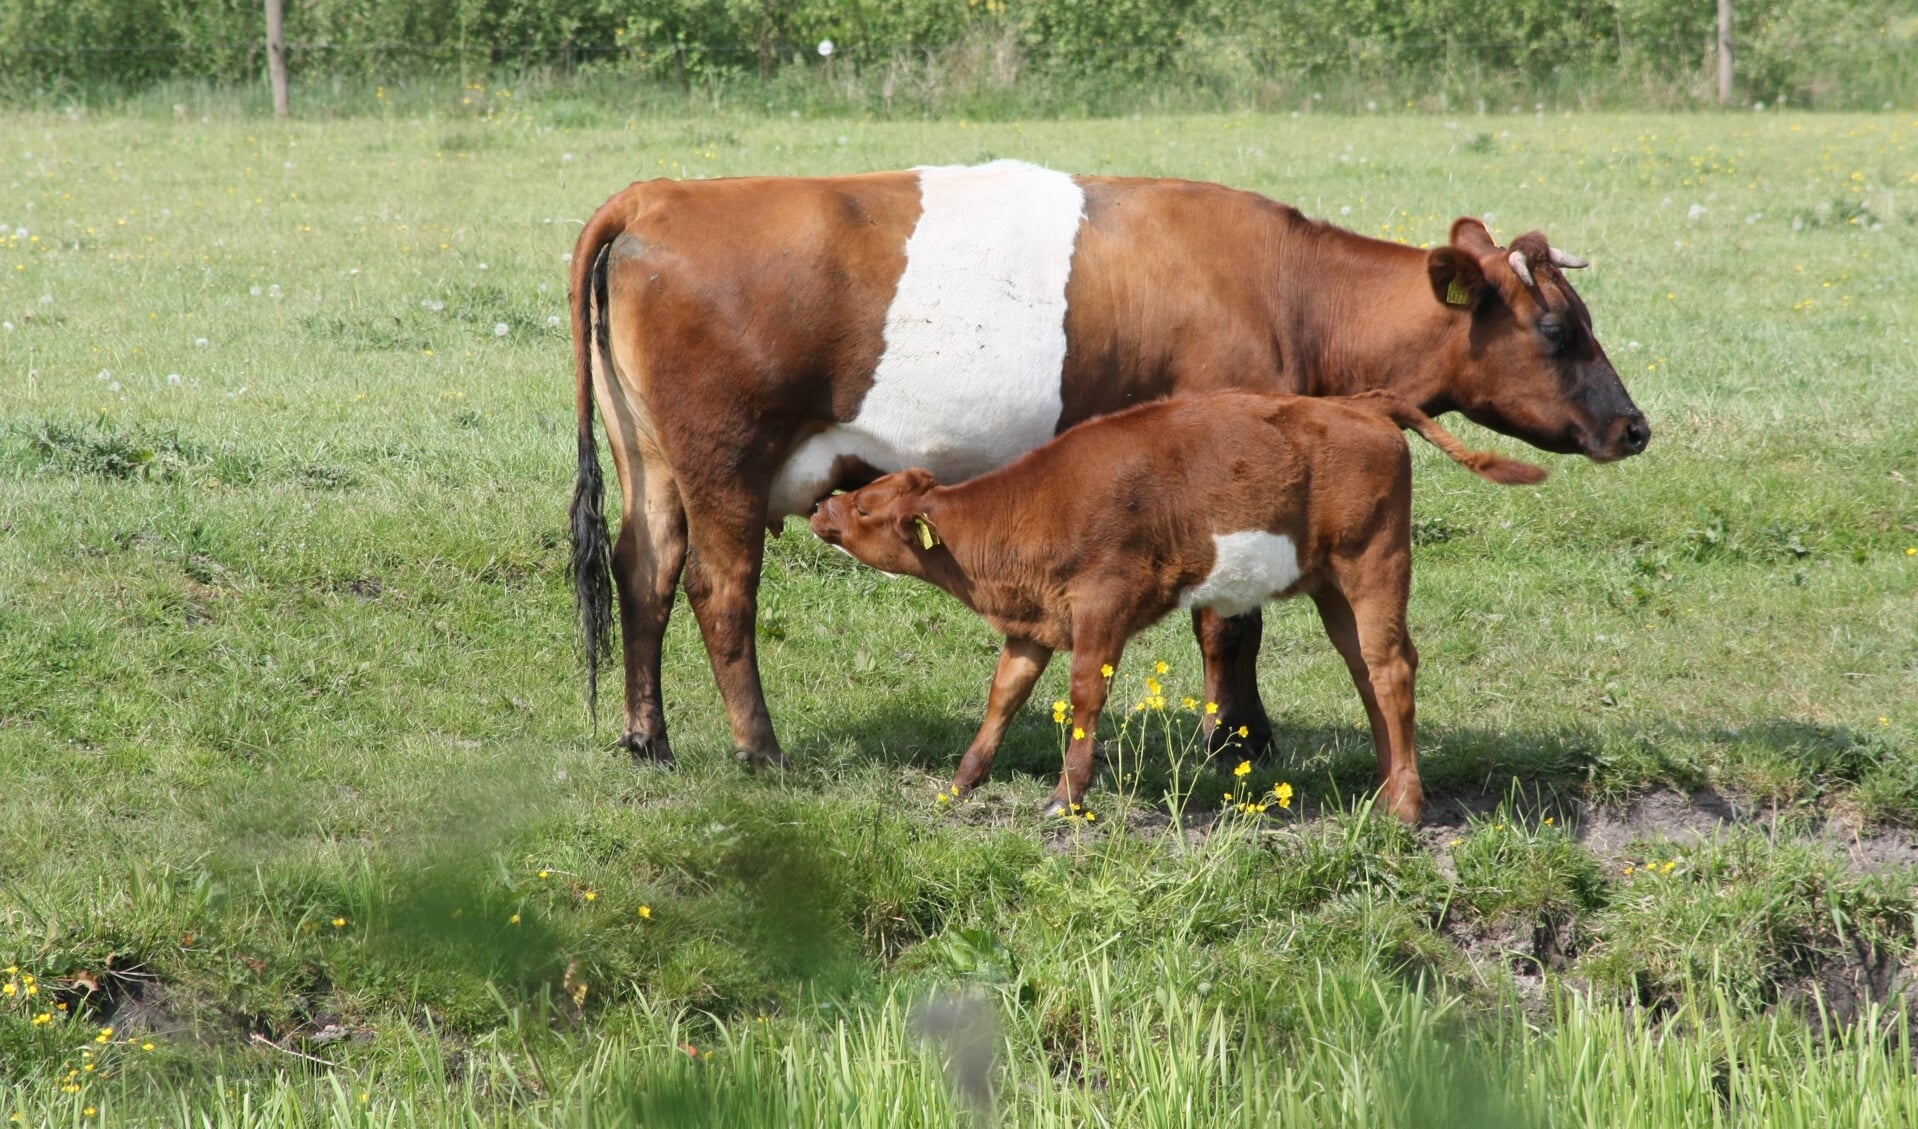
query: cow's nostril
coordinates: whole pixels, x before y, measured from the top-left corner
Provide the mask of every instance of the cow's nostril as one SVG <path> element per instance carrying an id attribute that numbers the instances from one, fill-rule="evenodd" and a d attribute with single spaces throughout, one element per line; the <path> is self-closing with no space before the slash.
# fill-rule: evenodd
<path id="1" fill-rule="evenodd" d="M 1626 445 L 1634 455 L 1644 450 L 1648 444 L 1651 432 L 1649 424 L 1643 416 L 1639 416 L 1628 423 L 1625 433 Z"/>

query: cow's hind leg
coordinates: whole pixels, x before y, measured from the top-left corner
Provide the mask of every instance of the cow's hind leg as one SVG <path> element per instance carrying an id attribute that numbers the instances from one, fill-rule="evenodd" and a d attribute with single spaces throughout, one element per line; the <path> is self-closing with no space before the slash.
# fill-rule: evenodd
<path id="1" fill-rule="evenodd" d="M 1203 715 L 1209 750 L 1216 754 L 1231 747 L 1256 756 L 1271 744 L 1272 726 L 1257 688 L 1256 661 L 1262 634 L 1262 612 L 1257 609 L 1239 616 L 1226 617 L 1202 607 L 1193 611 L 1193 627 L 1203 656 L 1206 702 L 1218 704 L 1218 712 Z M 1241 728 L 1247 730 L 1244 738 L 1238 734 Z"/>
<path id="2" fill-rule="evenodd" d="M 669 764 L 674 762 L 663 711 L 661 669 L 663 643 L 686 555 L 686 517 L 676 484 L 662 458 L 655 451 L 622 468 L 625 511 L 612 562 L 619 603 L 625 679 L 625 733 L 619 743 L 636 758 Z"/>
<path id="3" fill-rule="evenodd" d="M 756 637 L 757 590 L 763 565 L 766 498 L 709 477 L 705 481 L 684 483 L 680 495 L 686 500 L 690 551 L 686 564 L 685 585 L 729 718 L 735 750 L 740 759 L 754 765 L 781 765 L 786 760 L 773 731 L 757 664 Z"/>

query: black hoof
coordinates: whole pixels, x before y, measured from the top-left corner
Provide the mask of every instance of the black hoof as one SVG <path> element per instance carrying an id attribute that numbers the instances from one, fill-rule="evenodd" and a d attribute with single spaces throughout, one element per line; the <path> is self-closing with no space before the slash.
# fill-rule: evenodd
<path id="1" fill-rule="evenodd" d="M 1208 751 L 1214 755 L 1237 755 L 1245 759 L 1260 759 L 1269 751 L 1272 743 L 1272 733 L 1268 725 L 1255 726 L 1242 722 L 1220 722 L 1208 736 Z M 1240 729 L 1245 729 L 1245 734 L 1241 737 Z"/>
<path id="2" fill-rule="evenodd" d="M 629 733 L 614 743 L 614 748 L 626 750 L 636 764 L 651 764 L 669 768 L 677 764 L 668 739 L 664 733 L 649 738 L 637 733 Z"/>

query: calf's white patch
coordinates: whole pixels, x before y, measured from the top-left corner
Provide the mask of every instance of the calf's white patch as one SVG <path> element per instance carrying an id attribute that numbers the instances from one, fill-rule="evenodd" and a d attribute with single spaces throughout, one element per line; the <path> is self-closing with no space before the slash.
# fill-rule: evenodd
<path id="1" fill-rule="evenodd" d="M 1215 564 L 1203 582 L 1179 595 L 1180 608 L 1208 608 L 1227 617 L 1255 610 L 1297 581 L 1301 575 L 1296 547 L 1290 537 L 1261 531 L 1247 531 L 1215 535 Z"/>
<path id="2" fill-rule="evenodd" d="M 871 387 L 855 418 L 804 440 L 774 479 L 768 517 L 803 513 L 828 486 L 838 457 L 853 456 L 885 472 L 923 465 L 943 482 L 957 482 L 997 467 L 1052 438 L 1062 409 L 1061 384 L 1065 352 L 1066 285 L 1084 208 L 1084 192 L 1071 176 L 1017 161 L 999 160 L 981 166 L 920 167 L 921 215 L 906 245 L 907 262 L 884 322 L 884 349 Z"/>

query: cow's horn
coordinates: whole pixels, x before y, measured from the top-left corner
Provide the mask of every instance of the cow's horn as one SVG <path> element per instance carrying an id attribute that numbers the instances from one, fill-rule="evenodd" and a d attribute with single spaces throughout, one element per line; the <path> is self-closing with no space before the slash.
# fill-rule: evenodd
<path id="1" fill-rule="evenodd" d="M 1590 264 L 1585 260 L 1553 246 L 1550 250 L 1550 260 L 1555 266 L 1566 269 L 1579 269 L 1586 268 Z"/>
<path id="2" fill-rule="evenodd" d="M 1530 286 L 1536 285 L 1525 255 L 1522 251 L 1515 250 L 1509 254 L 1508 261 L 1512 269 L 1525 285 Z"/>

